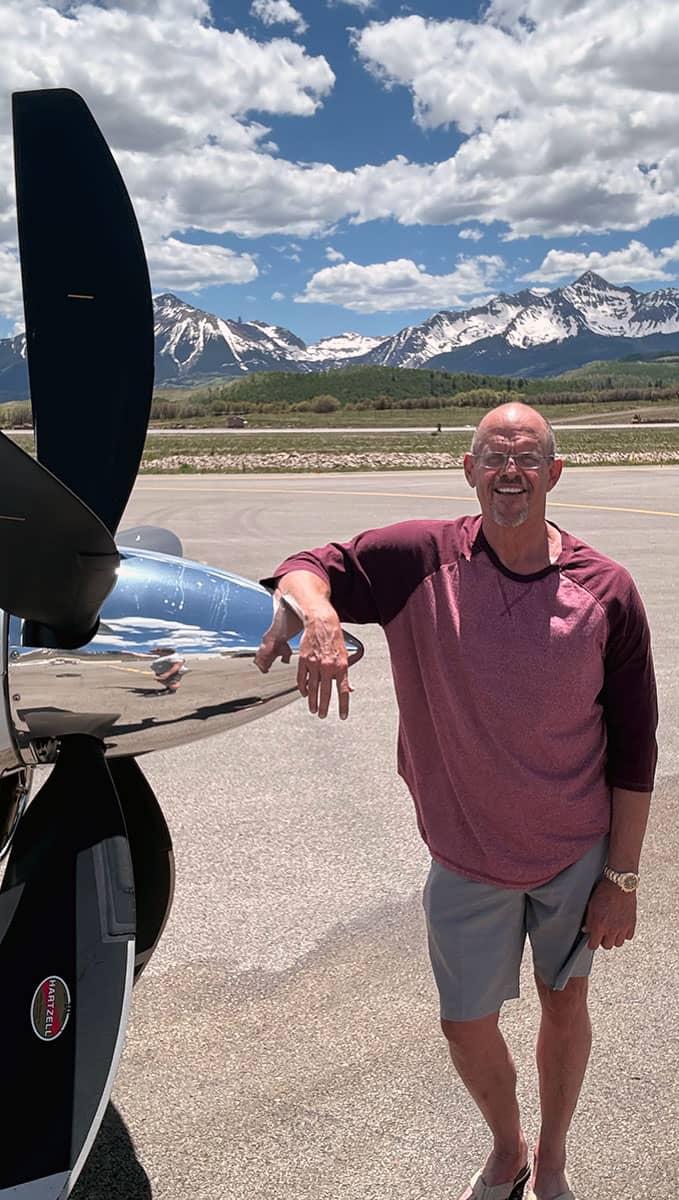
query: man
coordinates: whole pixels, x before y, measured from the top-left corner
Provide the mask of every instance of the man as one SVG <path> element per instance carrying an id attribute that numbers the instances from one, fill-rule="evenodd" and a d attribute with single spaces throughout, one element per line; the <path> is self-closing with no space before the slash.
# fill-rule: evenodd
<path id="1" fill-rule="evenodd" d="M 529 1196 L 541 1200 L 574 1200 L 566 1175 L 566 1140 L 592 1045 L 586 988 L 595 948 L 618 948 L 635 933 L 638 869 L 655 769 L 656 697 L 648 627 L 639 594 L 625 569 L 545 519 L 546 499 L 563 471 L 550 427 L 532 408 L 514 402 L 491 411 L 481 420 L 464 463 L 465 478 L 477 494 L 482 516 L 401 523 L 288 559 L 271 576 L 281 602 L 256 656 L 260 670 L 291 653 L 286 640 L 303 626 L 297 682 L 311 712 L 326 717 L 334 685 L 342 719 L 348 716 L 350 689 L 340 621 L 379 621 L 388 639 L 400 718 L 398 766 L 414 797 L 420 830 L 433 858 L 424 896 L 431 960 L 441 999 L 441 1021 L 453 1063 L 491 1130 L 494 1147 L 459 1200 L 521 1200 L 530 1174 L 527 1143 L 520 1123 L 513 1061 L 497 1024 L 502 1002 L 519 994 L 519 966 L 527 933 L 531 940 L 542 1019 L 536 1047 L 542 1117 Z"/>
<path id="2" fill-rule="evenodd" d="M 151 668 L 156 678 L 162 685 L 164 692 L 174 694 L 178 690 L 181 680 L 187 669 L 184 658 L 178 654 L 174 647 L 157 647 L 152 653 L 156 656 L 151 664 Z"/>

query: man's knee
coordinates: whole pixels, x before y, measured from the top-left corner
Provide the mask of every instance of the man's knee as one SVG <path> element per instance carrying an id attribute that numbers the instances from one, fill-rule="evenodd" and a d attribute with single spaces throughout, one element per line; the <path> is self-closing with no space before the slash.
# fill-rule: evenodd
<path id="1" fill-rule="evenodd" d="M 587 1011 L 588 977 L 572 977 L 562 990 L 551 989 L 536 973 L 535 978 L 543 1015 L 552 1020 L 569 1020 Z"/>
<path id="2" fill-rule="evenodd" d="M 497 1027 L 499 1018 L 499 1011 L 475 1020 L 456 1021 L 441 1019 L 441 1029 L 446 1039 L 451 1047 L 463 1048 L 472 1047 L 477 1044 L 482 1044 Z"/>

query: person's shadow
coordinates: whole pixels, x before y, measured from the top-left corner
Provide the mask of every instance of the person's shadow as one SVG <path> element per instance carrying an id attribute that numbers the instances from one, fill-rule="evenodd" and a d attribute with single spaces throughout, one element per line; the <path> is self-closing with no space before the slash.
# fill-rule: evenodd
<path id="1" fill-rule="evenodd" d="M 70 1194 L 71 1200 L 151 1200 L 152 1191 L 149 1179 L 137 1158 L 132 1140 L 120 1115 L 113 1104 L 109 1103 L 92 1148 L 76 1184 Z"/>

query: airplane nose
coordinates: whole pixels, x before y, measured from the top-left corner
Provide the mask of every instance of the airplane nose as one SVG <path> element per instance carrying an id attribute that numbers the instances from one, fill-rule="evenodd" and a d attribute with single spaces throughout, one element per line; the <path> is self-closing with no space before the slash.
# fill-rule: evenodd
<path id="1" fill-rule="evenodd" d="M 21 624 L 15 617 L 10 621 L 9 690 L 16 741 L 26 764 L 53 760 L 57 739 L 71 733 L 87 733 L 103 740 L 107 757 L 136 755 L 181 745 L 243 725 L 298 699 L 296 652 L 300 637 L 293 640 L 290 663 L 276 662 L 266 675 L 256 668 L 253 657 L 273 617 L 273 594 L 254 582 L 205 565 L 159 554 L 124 549 L 117 584 L 103 606 L 98 634 L 85 646 L 72 650 L 22 645 Z M 363 653 L 360 641 L 345 634 L 348 652 L 353 661 Z"/>

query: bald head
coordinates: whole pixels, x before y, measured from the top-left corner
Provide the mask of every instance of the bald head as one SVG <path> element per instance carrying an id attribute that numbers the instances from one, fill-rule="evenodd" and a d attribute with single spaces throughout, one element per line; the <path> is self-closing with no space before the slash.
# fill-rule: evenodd
<path id="1" fill-rule="evenodd" d="M 513 436 L 520 434 L 527 434 L 538 438 L 546 455 L 550 457 L 556 455 L 556 446 L 554 433 L 548 421 L 530 406 L 519 402 L 510 402 L 492 409 L 481 420 L 474 433 L 471 450 L 471 454 L 479 454 L 490 435 Z"/>

